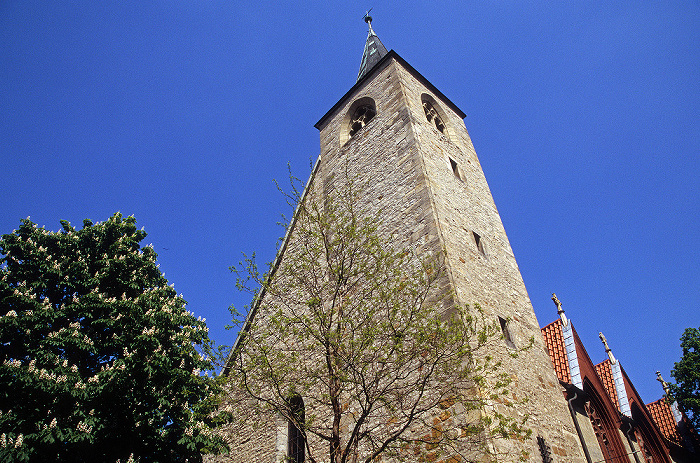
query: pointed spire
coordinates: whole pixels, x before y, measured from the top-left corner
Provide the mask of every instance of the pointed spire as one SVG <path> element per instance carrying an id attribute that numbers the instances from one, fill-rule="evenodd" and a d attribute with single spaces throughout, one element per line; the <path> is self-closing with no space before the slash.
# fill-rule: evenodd
<path id="1" fill-rule="evenodd" d="M 552 299 L 555 304 L 562 323 L 561 327 L 564 345 L 567 357 L 570 375 L 571 375 L 571 383 L 579 389 L 583 389 L 582 377 L 578 360 L 578 356 L 572 324 L 568 320 L 565 314 L 560 301 L 557 297 L 555 293 L 552 293 Z"/>
<path id="2" fill-rule="evenodd" d="M 605 347 L 606 352 L 610 360 L 610 369 L 617 396 L 620 412 L 626 416 L 631 418 L 631 409 L 620 364 L 614 356 L 609 346 L 605 337 L 602 332 L 599 332 L 599 336 Z"/>
<path id="3" fill-rule="evenodd" d="M 364 20 L 368 25 L 369 29 L 368 34 L 357 79 L 358 81 L 366 74 L 387 54 L 387 50 L 373 30 L 371 25 L 372 17 L 368 14 L 371 9 L 364 15 Z"/>

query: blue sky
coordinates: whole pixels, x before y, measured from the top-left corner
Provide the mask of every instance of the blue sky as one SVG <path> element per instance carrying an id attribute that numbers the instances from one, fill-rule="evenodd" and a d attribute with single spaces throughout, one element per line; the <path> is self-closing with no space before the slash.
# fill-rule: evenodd
<path id="1" fill-rule="evenodd" d="M 62 218 L 79 226 L 85 217 L 100 222 L 116 211 L 135 216 L 158 253 L 162 269 L 196 314 L 206 317 L 212 337 L 219 343 L 232 344 L 235 334 L 225 331 L 230 303 L 242 308 L 250 299 L 237 293 L 228 266 L 255 250 L 263 263 L 274 258 L 280 214 L 289 212 L 272 179 L 285 180 L 288 162 L 296 175 L 305 179 L 319 150 L 319 136 L 313 125 L 354 84 L 366 35 L 363 12 L 373 6 L 374 29 L 388 49 L 394 49 L 467 114 L 465 121 L 490 185 L 541 326 L 556 319 L 551 293 L 556 291 L 595 363 L 606 358 L 597 333 L 602 330 L 645 402 L 661 397 L 655 370 L 667 377 L 681 353 L 678 340 L 686 326 L 700 327 L 700 179 L 700 5 L 697 1 L 643 2 L 446 1 L 420 2 L 296 2 L 150 1 L 58 2 L 6 0 L 0 3 L 0 159 L 4 174 L 0 233 L 11 232 L 25 216 L 56 231 Z"/>

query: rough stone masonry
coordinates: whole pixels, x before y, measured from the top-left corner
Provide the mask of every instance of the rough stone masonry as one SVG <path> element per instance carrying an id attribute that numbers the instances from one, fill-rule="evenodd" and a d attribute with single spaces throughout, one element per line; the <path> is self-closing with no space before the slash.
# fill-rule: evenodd
<path id="1" fill-rule="evenodd" d="M 539 461 L 543 444 L 555 462 L 584 462 L 584 456 L 560 386 L 545 347 L 535 315 L 506 234 L 459 109 L 395 52 L 390 51 L 365 74 L 315 126 L 320 130 L 321 149 L 317 165 L 308 186 L 311 194 L 324 194 L 341 186 L 347 177 L 362 179 L 366 186 L 358 200 L 368 209 L 381 210 L 382 229 L 419 253 L 446 251 L 446 277 L 443 284 L 447 298 L 445 306 L 479 303 L 489 319 L 501 324 L 505 340 L 490 354 L 501 362 L 513 381 L 510 389 L 513 401 L 528 400 L 516 408 L 496 407 L 501 412 L 519 417 L 528 416 L 527 426 L 534 432 L 529 440 L 506 439 L 492 442 L 500 461 L 514 461 L 520 449 L 529 452 L 532 461 Z M 247 427 L 230 431 L 231 454 L 211 460 L 237 462 L 278 462 L 287 459 L 287 423 L 282 417 L 271 415 Z M 352 119 L 359 106 L 370 106 L 376 114 L 360 129 L 353 132 Z M 286 250 L 277 258 L 283 260 L 293 254 L 295 235 L 293 229 L 288 233 Z M 513 349 L 532 343 L 532 347 L 516 357 L 511 356 Z M 259 312 L 251 323 L 265 323 L 265 314 Z"/>

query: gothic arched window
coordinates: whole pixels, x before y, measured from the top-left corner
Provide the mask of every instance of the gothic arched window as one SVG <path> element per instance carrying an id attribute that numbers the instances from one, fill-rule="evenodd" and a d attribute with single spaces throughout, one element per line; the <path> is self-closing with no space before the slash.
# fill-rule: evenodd
<path id="1" fill-rule="evenodd" d="M 349 136 L 351 137 L 366 125 L 376 114 L 376 112 L 374 108 L 368 105 L 360 105 L 355 111 L 352 117 L 350 124 Z"/>
<path id="2" fill-rule="evenodd" d="M 608 437 L 607 432 L 603 418 L 599 414 L 597 409 L 588 401 L 585 405 L 586 411 L 590 420 L 601 450 L 606 461 L 614 458 L 614 452 L 611 447 L 611 443 Z"/>
<path id="3" fill-rule="evenodd" d="M 304 402 L 300 395 L 294 395 L 288 400 L 290 416 L 288 422 L 287 447 L 287 456 L 290 462 L 295 463 L 304 463 L 305 457 L 305 439 L 302 427 L 305 420 Z"/>
<path id="4" fill-rule="evenodd" d="M 339 136 L 340 146 L 343 146 L 369 123 L 378 113 L 376 103 L 371 97 L 366 96 L 357 99 L 348 107 L 341 124 Z"/>
<path id="5" fill-rule="evenodd" d="M 433 104 L 425 99 L 423 99 L 423 108 L 427 119 L 429 123 L 439 130 L 443 135 L 445 132 L 445 125 L 442 120 L 438 113 Z"/>

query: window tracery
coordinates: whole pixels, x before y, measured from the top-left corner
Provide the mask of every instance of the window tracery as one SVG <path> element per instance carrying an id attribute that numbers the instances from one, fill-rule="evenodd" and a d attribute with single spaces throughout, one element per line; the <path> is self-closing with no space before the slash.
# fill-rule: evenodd
<path id="1" fill-rule="evenodd" d="M 606 461 L 612 461 L 613 457 L 611 447 L 602 418 L 590 402 L 586 402 L 585 407 L 601 450 L 603 453 Z"/>
<path id="2" fill-rule="evenodd" d="M 352 137 L 368 123 L 376 114 L 376 110 L 368 105 L 360 105 L 355 111 L 353 115 L 352 119 L 350 123 L 350 127 L 349 136 Z"/>
<path id="3" fill-rule="evenodd" d="M 439 131 L 444 134 L 445 132 L 445 125 L 433 105 L 427 100 L 423 100 L 423 107 L 427 120 Z"/>

